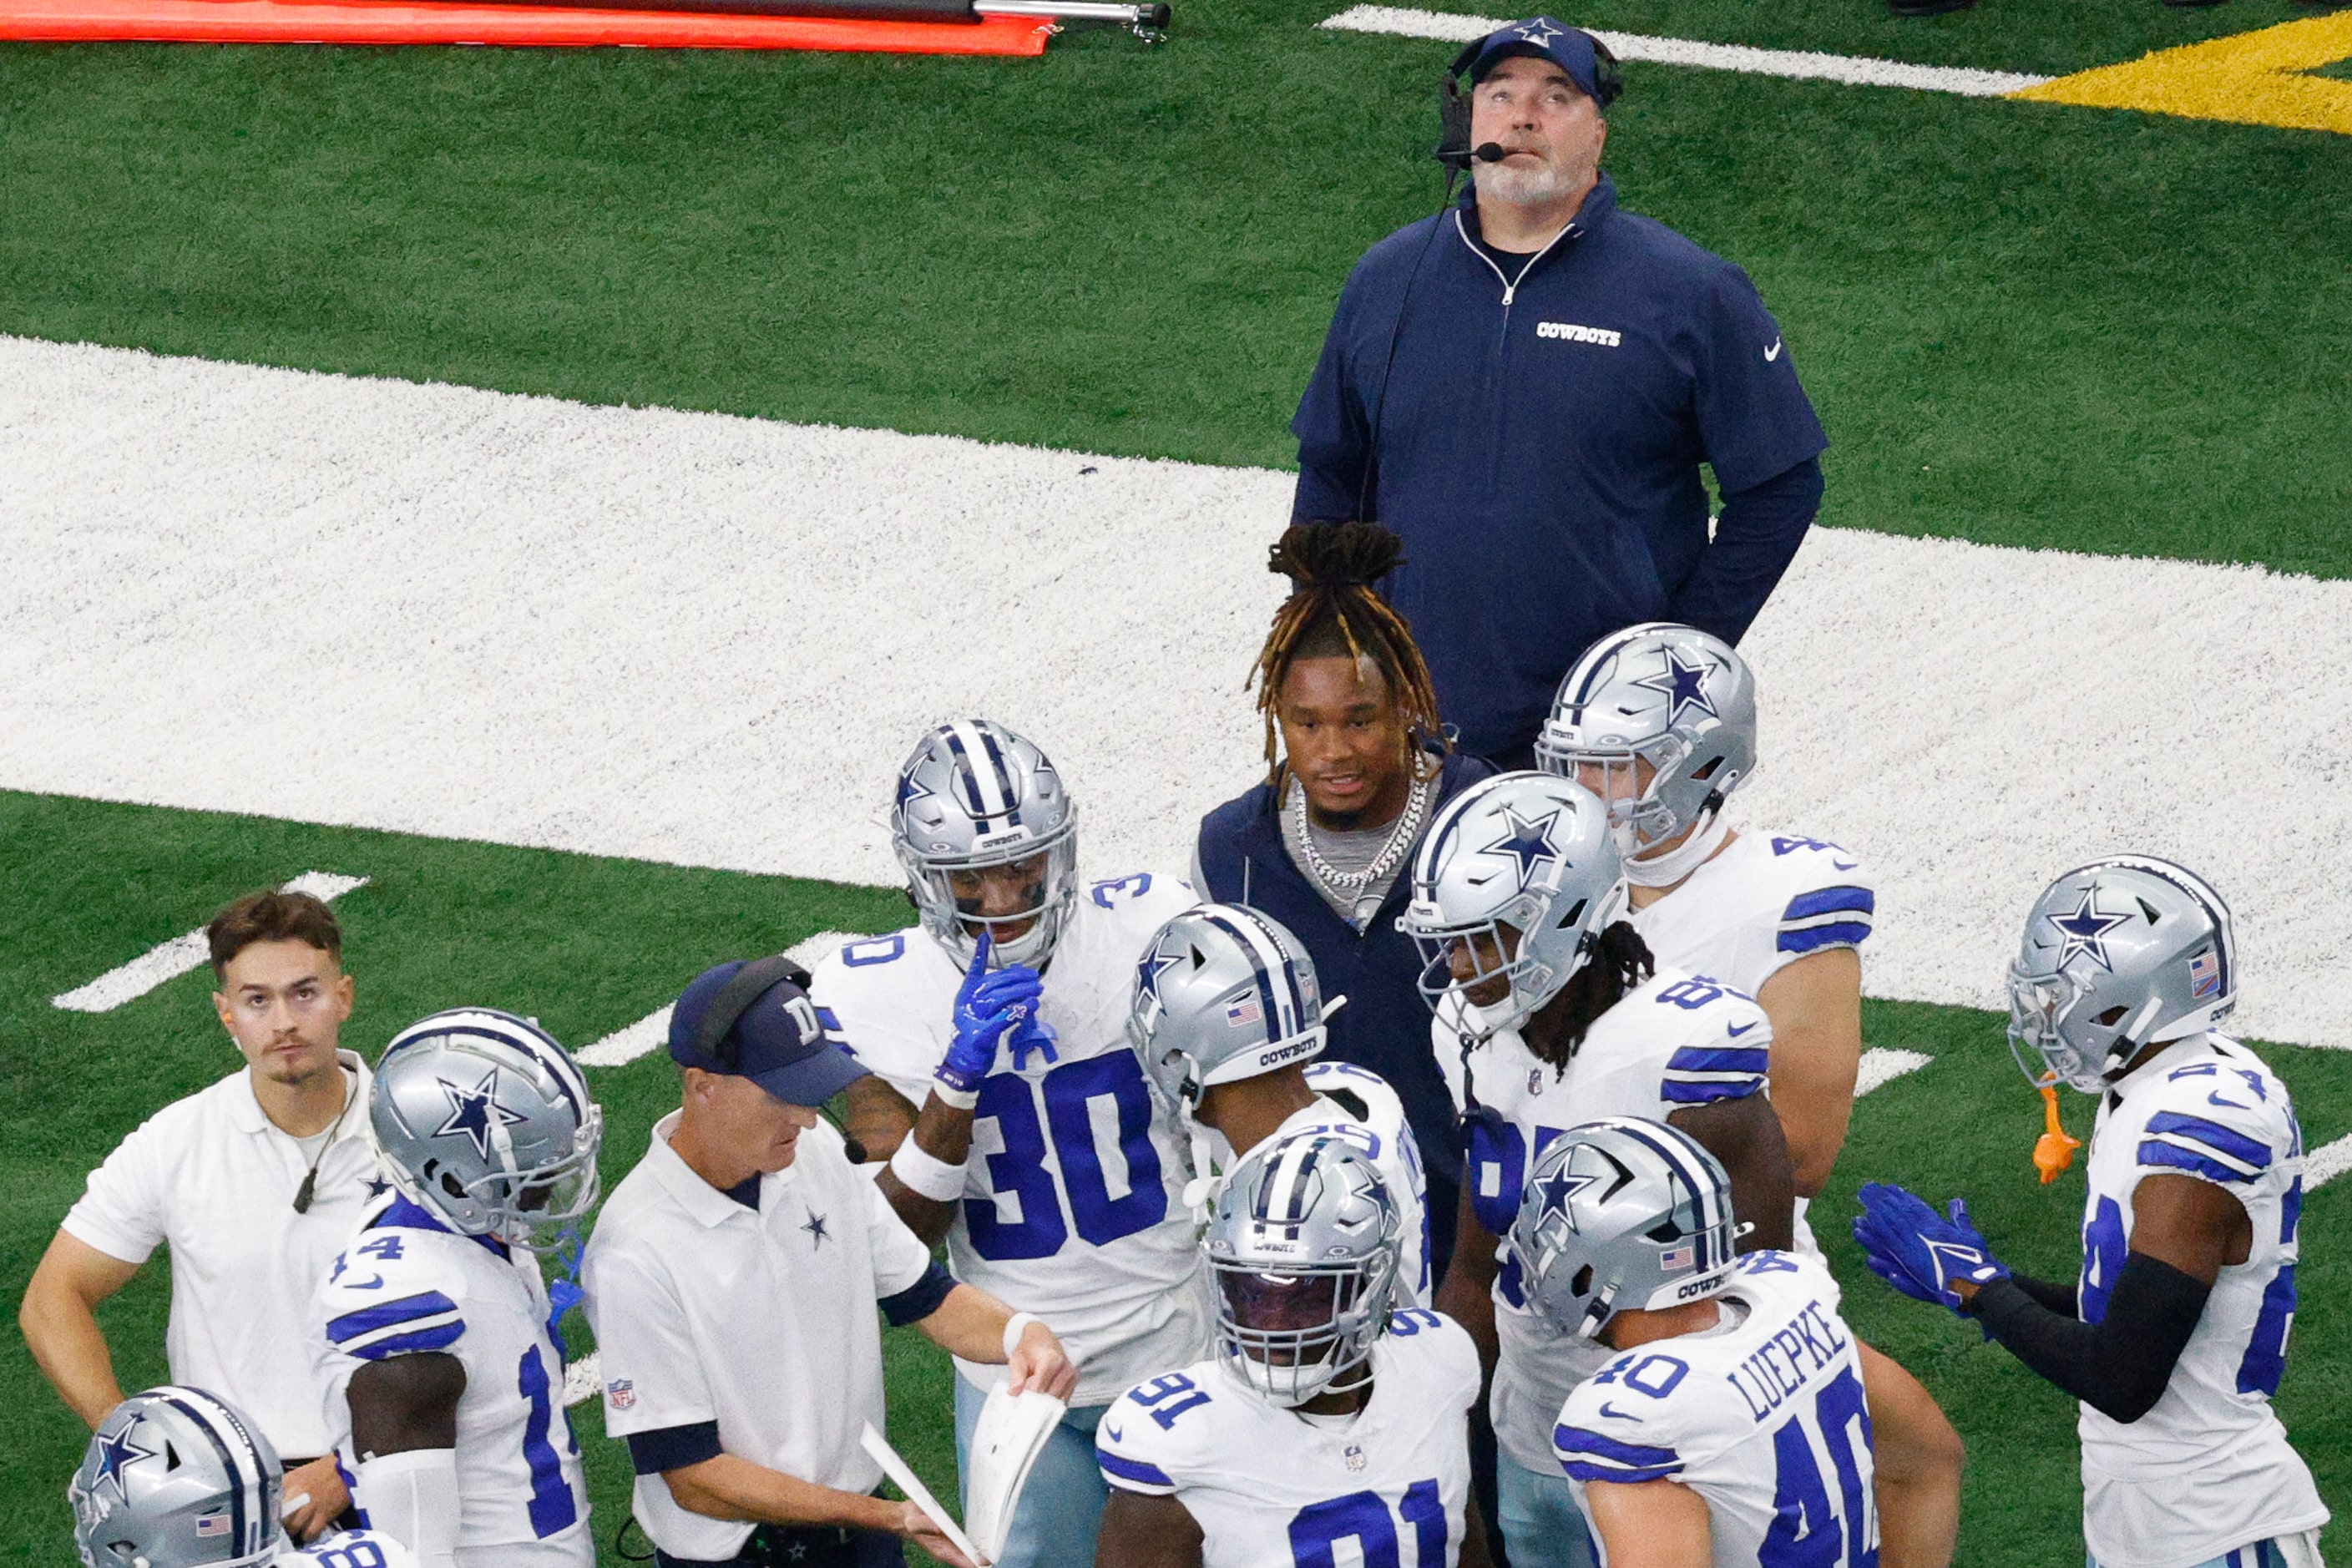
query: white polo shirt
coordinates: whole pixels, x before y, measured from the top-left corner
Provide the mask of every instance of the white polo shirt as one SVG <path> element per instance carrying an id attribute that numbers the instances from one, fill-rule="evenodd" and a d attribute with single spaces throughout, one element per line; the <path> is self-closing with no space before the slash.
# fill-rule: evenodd
<path id="1" fill-rule="evenodd" d="M 378 1178 L 375 1156 L 366 1132 L 370 1072 L 356 1053 L 338 1052 L 353 1097 L 341 1125 L 323 1146 L 286 1133 L 268 1120 L 255 1096 L 247 1068 L 165 1107 L 131 1133 L 89 1178 L 85 1194 L 63 1220 L 61 1229 L 106 1255 L 132 1265 L 144 1263 L 160 1242 L 170 1247 L 172 1284 L 167 1352 L 172 1382 L 214 1392 L 252 1416 L 280 1455 L 301 1459 L 324 1455 L 334 1446 L 314 1384 L 308 1350 L 310 1310 L 318 1284 L 350 1236 Z M 321 1153 L 311 1206 L 299 1215 L 291 1205 L 314 1155 Z"/>
<path id="2" fill-rule="evenodd" d="M 647 1154 L 606 1200 L 583 1260 L 582 1281 L 602 1362 L 606 1433 L 617 1437 L 715 1421 L 722 1451 L 804 1480 L 863 1494 L 879 1483 L 882 1471 L 859 1445 L 862 1424 L 886 1427 L 878 1303 L 924 1280 L 931 1254 L 892 1210 L 873 1180 L 848 1162 L 840 1135 L 824 1121 L 801 1134 L 793 1165 L 761 1179 L 757 1211 L 706 1183 L 668 1147 L 679 1111 L 656 1123 Z M 660 1550 L 680 1559 L 723 1561 L 736 1556 L 754 1527 L 709 1518 L 679 1508 L 659 1473 L 636 1477 L 633 1504 L 639 1525 Z"/>

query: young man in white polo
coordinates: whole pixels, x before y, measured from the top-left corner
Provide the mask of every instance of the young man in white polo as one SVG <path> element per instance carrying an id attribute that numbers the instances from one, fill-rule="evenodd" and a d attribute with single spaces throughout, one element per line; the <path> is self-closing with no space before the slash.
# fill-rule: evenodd
<path id="1" fill-rule="evenodd" d="M 93 1310 L 136 1275 L 159 1244 L 169 1244 L 173 1289 L 166 1347 L 173 1383 L 207 1388 L 247 1412 L 286 1462 L 285 1489 L 289 1534 L 310 1540 L 345 1511 L 350 1496 L 333 1464 L 331 1433 L 311 1379 L 306 1316 L 317 1285 L 380 1184 L 365 1128 L 370 1074 L 357 1054 L 339 1049 L 340 1030 L 353 1007 L 353 980 L 341 970 L 341 932 L 327 905 L 308 894 L 265 890 L 229 904 L 207 928 L 216 1015 L 247 1063 L 237 1073 L 163 1109 L 130 1134 L 95 1172 L 50 1244 L 25 1293 L 19 1321 L 33 1355 L 60 1395 L 93 1429 L 124 1397 Z"/>
<path id="2" fill-rule="evenodd" d="M 845 1152 L 842 1138 L 816 1110 L 866 1071 L 828 1035 L 805 993 L 806 974 L 783 958 L 720 964 L 689 984 L 673 1012 L 669 1048 L 684 1075 L 682 1108 L 656 1123 L 647 1154 L 608 1199 L 583 1262 L 587 1306 L 602 1355 L 607 1433 L 628 1440 L 636 1478 L 633 1509 L 663 1568 L 791 1564 L 794 1568 L 875 1568 L 901 1563 L 904 1539 L 952 1565 L 965 1562 L 914 1506 L 874 1496 L 882 1470 L 859 1445 L 863 1425 L 885 1426 L 878 1310 L 968 1361 L 1008 1365 L 1013 1393 L 1033 1386 L 1066 1399 L 1076 1374 L 1057 1337 L 1041 1321 L 948 1276 Z"/>

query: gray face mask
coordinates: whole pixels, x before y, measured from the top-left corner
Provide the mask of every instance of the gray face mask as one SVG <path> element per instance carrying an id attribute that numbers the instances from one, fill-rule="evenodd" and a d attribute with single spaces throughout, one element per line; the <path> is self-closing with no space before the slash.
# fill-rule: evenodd
<path id="1" fill-rule="evenodd" d="M 1718 822 L 1721 805 L 1752 774 L 1757 760 L 1756 689 L 1752 674 L 1742 657 L 1721 640 L 1688 626 L 1654 622 L 1611 635 L 1586 650 L 1565 678 L 1535 747 L 1539 768 L 1556 776 L 1580 780 L 1606 799 L 1631 881 L 1665 887 L 1685 876 L 1714 847 L 1690 853 L 1708 835 L 1702 830 L 1679 848 L 1661 855 L 1659 847 L 1687 832 Z"/>
<path id="2" fill-rule="evenodd" d="M 2217 892 L 2184 867 L 2154 858 L 2124 856 L 2098 860 L 2061 876 L 2037 899 L 2027 919 L 2019 954 L 2009 968 L 2010 1043 L 2021 1070 L 2037 1085 L 2058 1080 L 2090 1094 L 2105 1091 L 2116 1071 L 2149 1043 L 2177 1039 L 2211 1028 L 2235 1006 L 2237 971 L 2231 916 Z"/>
<path id="3" fill-rule="evenodd" d="M 889 818 L 894 847 L 926 931 L 962 963 L 969 963 L 976 946 L 976 923 L 992 928 L 992 967 L 1043 964 L 1050 956 L 1076 897 L 1076 807 L 1042 749 L 998 723 L 975 720 L 941 724 L 926 734 L 902 766 Z M 958 909 L 952 874 L 1017 864 L 1042 856 L 1046 860 L 1034 907 L 980 919 Z"/>

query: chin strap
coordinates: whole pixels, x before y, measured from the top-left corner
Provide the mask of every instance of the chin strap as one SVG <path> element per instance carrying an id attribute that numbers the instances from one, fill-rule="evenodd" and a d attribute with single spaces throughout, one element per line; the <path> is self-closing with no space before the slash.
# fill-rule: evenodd
<path id="1" fill-rule="evenodd" d="M 1720 816 L 1721 798 L 1713 796 L 1700 824 L 1679 846 L 1653 856 L 1626 859 L 1623 868 L 1628 883 L 1646 888 L 1669 888 L 1684 880 L 1718 849 L 1729 830 L 1729 823 Z"/>
<path id="2" fill-rule="evenodd" d="M 2042 1184 L 2049 1184 L 2071 1166 L 2081 1142 L 2064 1131 L 2061 1117 L 2056 1083 L 2044 1081 L 2040 1087 L 2045 1111 L 2045 1129 L 2035 1143 L 2032 1157 Z"/>

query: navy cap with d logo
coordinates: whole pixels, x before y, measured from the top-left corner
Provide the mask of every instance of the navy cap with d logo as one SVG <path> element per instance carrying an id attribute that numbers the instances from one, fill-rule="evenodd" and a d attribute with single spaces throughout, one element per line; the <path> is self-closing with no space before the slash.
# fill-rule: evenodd
<path id="1" fill-rule="evenodd" d="M 787 958 L 777 957 L 722 963 L 703 973 L 688 984 L 674 1007 L 669 1030 L 669 1054 L 679 1066 L 749 1079 L 779 1101 L 807 1107 L 821 1107 L 866 1071 L 825 1025 L 824 1016 L 806 994 L 807 973 Z"/>

